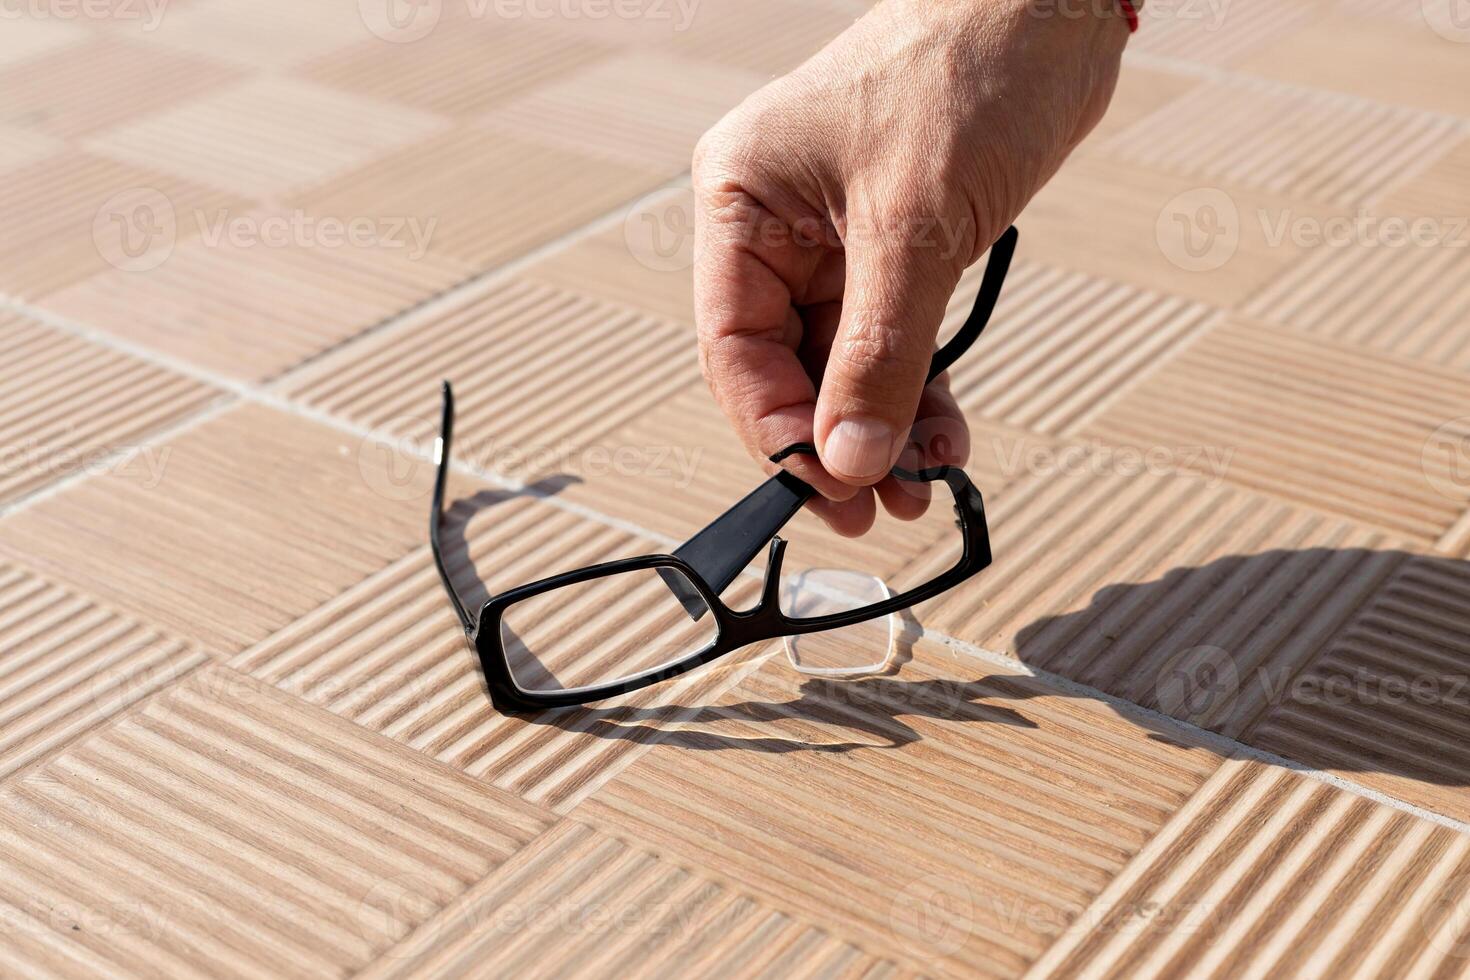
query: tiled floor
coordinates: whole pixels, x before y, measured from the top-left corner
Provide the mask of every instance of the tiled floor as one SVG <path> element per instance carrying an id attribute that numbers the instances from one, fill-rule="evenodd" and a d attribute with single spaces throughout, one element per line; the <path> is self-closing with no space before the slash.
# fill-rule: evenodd
<path id="1" fill-rule="evenodd" d="M 728 0 L 644 5 L 644 17 L 589 19 L 556 5 L 414 4 L 232 0 L 67 5 L 52 0 L 0 27 L 0 616 L 0 976 L 610 976 L 1445 976 L 1470 974 L 1470 37 L 1441 0 L 1303 0 L 1147 5 L 1109 118 L 1023 215 L 1020 256 L 988 336 L 953 376 L 975 438 L 971 471 L 987 498 L 996 562 L 983 576 L 913 611 L 891 674 L 850 683 L 802 680 L 772 644 L 625 699 L 568 712 L 510 718 L 494 712 L 440 589 L 424 536 L 440 378 L 455 379 L 461 399 L 449 558 L 466 596 L 478 597 L 563 568 L 672 547 L 758 480 L 697 377 L 686 164 L 692 143 L 726 108 L 841 30 L 863 5 L 845 0 Z M 919 522 L 809 552 L 899 580 L 931 573 L 945 526 Z M 976 286 L 971 274 L 954 299 L 951 326 Z"/>

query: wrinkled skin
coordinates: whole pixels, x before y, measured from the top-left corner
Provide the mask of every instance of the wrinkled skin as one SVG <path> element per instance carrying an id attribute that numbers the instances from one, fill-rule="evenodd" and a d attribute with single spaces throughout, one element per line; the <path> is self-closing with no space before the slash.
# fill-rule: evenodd
<path id="1" fill-rule="evenodd" d="M 1057 7 L 1027 7 L 1027 0 L 885 0 L 798 69 L 760 89 L 707 133 L 695 153 L 697 315 L 702 367 L 717 400 L 750 453 L 760 460 L 793 442 L 814 442 L 821 460 L 796 455 L 782 464 L 820 491 L 813 508 L 840 534 L 861 535 L 873 522 L 878 500 L 896 517 L 913 520 L 926 508 L 924 489 L 884 476 L 904 450 L 906 463 L 963 463 L 970 449 L 965 423 L 943 377 L 925 388 L 924 379 L 944 310 L 963 270 L 978 259 L 1102 117 L 1111 96 L 1128 31 L 1125 22 L 1106 2 L 1060 14 Z"/>

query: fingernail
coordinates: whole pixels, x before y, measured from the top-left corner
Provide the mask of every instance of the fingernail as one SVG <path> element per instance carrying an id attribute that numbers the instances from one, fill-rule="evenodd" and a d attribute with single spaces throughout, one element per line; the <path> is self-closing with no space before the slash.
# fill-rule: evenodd
<path id="1" fill-rule="evenodd" d="M 844 419 L 833 428 L 826 439 L 822 459 L 827 466 L 841 476 L 857 479 L 874 479 L 886 474 L 891 464 L 895 440 L 894 430 L 881 420 L 858 416 Z"/>

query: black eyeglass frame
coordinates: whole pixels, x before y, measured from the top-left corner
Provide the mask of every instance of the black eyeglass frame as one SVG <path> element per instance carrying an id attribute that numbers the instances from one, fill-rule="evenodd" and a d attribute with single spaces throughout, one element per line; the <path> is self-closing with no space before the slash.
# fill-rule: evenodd
<path id="1" fill-rule="evenodd" d="M 943 593 L 988 567 L 992 557 L 982 495 L 962 469 L 947 465 L 912 472 L 895 466 L 891 475 L 904 482 L 945 482 L 952 494 L 964 551 L 954 566 L 929 582 L 878 603 L 837 614 L 806 618 L 788 617 L 780 608 L 780 576 L 787 542 L 776 533 L 816 491 L 786 470 L 778 473 L 671 554 L 655 554 L 604 562 L 532 582 L 490 597 L 473 619 L 458 596 L 442 554 L 440 541 L 454 418 L 453 390 L 444 382 L 441 433 L 435 449 L 437 469 L 430 521 L 431 552 L 442 582 L 464 630 L 466 640 L 479 659 L 493 706 L 505 714 L 583 705 L 636 691 L 696 669 L 744 646 L 786 636 L 807 634 L 850 626 L 896 612 Z M 667 575 L 664 579 L 694 619 L 707 609 L 714 619 L 715 639 L 705 648 L 675 661 L 611 683 L 550 691 L 526 691 L 515 682 L 503 642 L 502 617 L 516 603 L 569 586 L 645 569 L 669 569 L 679 572 L 698 593 L 698 602 Z M 992 312 L 1016 245 L 1017 231 L 1012 227 L 993 245 L 977 302 L 963 327 L 932 359 L 929 381 L 949 367 L 979 336 Z M 748 611 L 733 610 L 718 596 L 769 541 L 769 556 L 759 602 Z M 795 444 L 770 457 L 776 462 L 798 453 L 817 454 L 814 445 Z"/>

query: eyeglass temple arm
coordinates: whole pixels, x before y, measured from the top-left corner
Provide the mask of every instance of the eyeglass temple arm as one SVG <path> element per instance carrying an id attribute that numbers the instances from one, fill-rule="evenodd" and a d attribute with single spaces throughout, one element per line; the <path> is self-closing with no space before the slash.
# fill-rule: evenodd
<path id="1" fill-rule="evenodd" d="M 467 633 L 474 632 L 475 624 L 457 593 L 443 557 L 441 545 L 441 534 L 446 484 L 449 465 L 454 419 L 454 399 L 451 384 L 446 380 L 442 386 L 443 402 L 440 434 L 435 445 L 435 461 L 437 467 L 430 520 L 430 541 L 433 558 L 439 575 L 456 613 Z"/>
<path id="2" fill-rule="evenodd" d="M 717 594 L 723 591 L 816 492 L 812 487 L 784 470 L 774 475 L 672 553 L 695 569 Z M 1018 232 L 1013 225 L 992 245 L 982 283 L 973 308 L 960 330 L 933 355 L 926 384 L 942 374 L 978 339 L 994 311 L 1017 244 Z M 703 609 L 697 595 L 689 594 L 688 588 L 673 588 L 692 615 Z M 771 458 L 777 462 L 796 451 L 811 451 L 810 447 L 789 447 Z"/>

